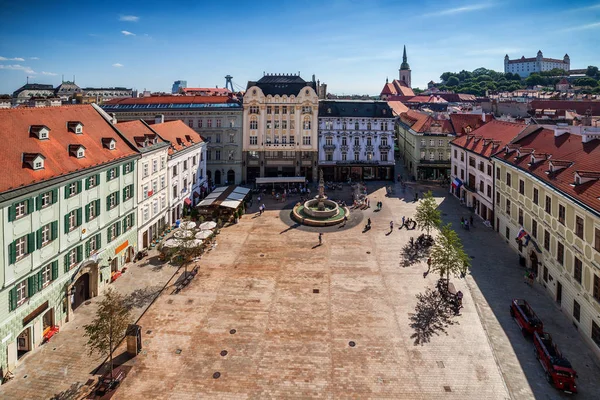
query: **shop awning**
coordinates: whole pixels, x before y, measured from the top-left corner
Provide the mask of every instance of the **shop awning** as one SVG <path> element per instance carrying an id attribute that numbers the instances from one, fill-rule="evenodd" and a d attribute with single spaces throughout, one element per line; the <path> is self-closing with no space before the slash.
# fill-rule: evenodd
<path id="1" fill-rule="evenodd" d="M 246 196 L 250 191 L 250 189 L 238 186 L 228 186 L 226 187 L 220 187 L 216 189 L 200 202 L 197 207 L 201 208 L 204 207 L 216 207 L 220 206 L 234 209 L 238 207 Z"/>
<path id="2" fill-rule="evenodd" d="M 263 184 L 296 183 L 305 183 L 306 180 L 305 177 L 264 177 L 262 178 L 256 178 L 256 184 L 258 185 Z"/>

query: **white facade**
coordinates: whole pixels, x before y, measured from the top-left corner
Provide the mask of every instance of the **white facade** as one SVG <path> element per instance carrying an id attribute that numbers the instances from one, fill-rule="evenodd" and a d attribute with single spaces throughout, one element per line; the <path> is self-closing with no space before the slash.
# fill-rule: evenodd
<path id="1" fill-rule="evenodd" d="M 194 206 L 199 202 L 201 193 L 207 189 L 206 166 L 206 142 L 195 143 L 192 147 L 181 150 L 170 155 L 168 160 L 169 210 L 170 220 L 172 224 L 181 218 L 183 214 L 184 205 Z"/>
<path id="2" fill-rule="evenodd" d="M 524 56 L 520 59 L 510 60 L 507 54 L 504 59 L 504 73 L 518 73 L 522 77 L 527 77 L 532 73 L 545 71 L 549 71 L 553 69 L 561 69 L 566 71 L 570 71 L 570 57 L 566 54 L 563 59 L 563 60 L 544 58 L 542 52 L 538 51 L 536 58 L 525 58 Z"/>

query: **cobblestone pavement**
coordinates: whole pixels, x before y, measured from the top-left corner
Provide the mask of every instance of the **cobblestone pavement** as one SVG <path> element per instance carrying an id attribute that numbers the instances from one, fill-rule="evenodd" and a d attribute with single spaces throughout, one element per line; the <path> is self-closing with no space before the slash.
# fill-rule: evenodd
<path id="1" fill-rule="evenodd" d="M 94 317 L 99 301 L 104 297 L 101 295 L 90 300 L 90 304 L 81 305 L 75 312 L 72 320 L 60 328 L 60 333 L 56 335 L 47 343 L 25 357 L 22 363 L 13 371 L 15 378 L 0 387 L 0 399 L 47 399 L 59 394 L 61 399 L 74 399 L 79 397 L 68 397 L 72 394 L 85 391 L 88 380 L 98 381 L 92 373 L 105 359 L 96 355 L 89 357 L 85 345 L 87 340 L 83 335 L 83 325 L 88 324 Z M 136 320 L 175 272 L 175 268 L 165 264 L 157 264 L 147 264 L 148 258 L 138 263 L 130 265 L 126 272 L 109 286 L 126 295 L 132 306 L 132 315 Z"/>
<path id="2" fill-rule="evenodd" d="M 189 286 L 176 295 L 163 293 L 141 319 L 144 349 L 138 356 L 128 362 L 133 368 L 114 396 L 118 399 L 275 399 L 295 398 L 414 399 L 508 399 L 509 395 L 464 280 L 456 282 L 456 287 L 465 293 L 465 307 L 453 326 L 421 346 L 413 343 L 409 314 L 414 312 L 417 294 L 434 285 L 436 277 L 423 278 L 424 261 L 404 269 L 400 264 L 400 254 L 403 246 L 416 231 L 396 230 L 388 236 L 389 221 L 414 212 L 415 203 L 385 196 L 385 189 L 380 187 L 370 198 L 372 204 L 381 199 L 384 203 L 383 211 L 364 210 L 363 219 L 372 218 L 374 228 L 362 234 L 362 224 L 349 229 L 325 232 L 323 246 L 318 246 L 317 231 L 291 228 L 280 216 L 281 205 L 269 203 L 263 216 L 246 215 L 238 224 L 221 230 L 216 250 L 203 257 L 199 273 Z"/>

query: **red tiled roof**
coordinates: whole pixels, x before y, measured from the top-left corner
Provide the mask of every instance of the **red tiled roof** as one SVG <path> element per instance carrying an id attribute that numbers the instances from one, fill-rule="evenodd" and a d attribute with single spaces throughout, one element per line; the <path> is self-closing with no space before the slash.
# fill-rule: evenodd
<path id="1" fill-rule="evenodd" d="M 179 120 L 151 125 L 152 129 L 158 133 L 163 139 L 170 142 L 172 147 L 169 150 L 169 154 L 172 154 L 194 144 L 202 142 L 203 140 L 200 135 L 180 120 Z"/>
<path id="2" fill-rule="evenodd" d="M 407 101 L 407 102 L 414 103 L 446 103 L 448 102 L 444 99 L 438 96 L 434 95 L 417 95 L 408 100 Z"/>
<path id="3" fill-rule="evenodd" d="M 519 134 L 526 126 L 525 124 L 515 123 L 496 120 L 491 120 L 469 134 L 461 136 L 451 142 L 453 144 L 457 146 L 471 151 L 484 157 L 490 158 L 493 155 L 503 150 L 505 146 Z M 476 141 L 476 137 L 481 138 Z"/>
<path id="4" fill-rule="evenodd" d="M 392 109 L 395 116 L 398 116 L 402 113 L 408 111 L 408 107 L 401 102 L 399 101 L 392 101 L 388 100 L 387 102 L 391 109 Z"/>
<path id="5" fill-rule="evenodd" d="M 164 96 L 156 96 L 136 98 L 123 98 L 115 99 L 105 102 L 106 105 L 127 104 L 177 104 L 190 103 L 194 104 L 219 103 L 231 103 L 237 101 L 228 96 L 174 96 L 166 95 Z"/>
<path id="6" fill-rule="evenodd" d="M 600 213 L 600 180 L 592 180 L 585 183 L 573 186 L 575 171 L 583 172 L 588 176 L 596 179 L 600 170 L 600 140 L 596 139 L 582 144 L 582 136 L 577 134 L 565 133 L 555 138 L 553 130 L 538 127 L 535 130 L 531 130 L 529 134 L 520 136 L 518 140 L 512 141 L 516 145 L 535 149 L 534 155 L 541 153 L 548 153 L 552 157 L 528 166 L 530 157 L 523 157 L 515 159 L 514 154 L 499 153 L 495 157 L 526 171 L 540 180 L 556 188 L 565 194 L 574 198 Z M 548 174 L 549 164 L 554 159 L 572 162 L 570 166 Z"/>
<path id="7" fill-rule="evenodd" d="M 7 191 L 110 162 L 138 154 L 115 130 L 92 105 L 71 105 L 45 108 L 21 108 L 0 110 L 0 135 L 3 145 L 2 156 L 0 160 L 0 192 Z M 45 157 L 44 169 L 36 170 L 23 166 L 23 153 L 40 154 Z M 48 140 L 41 140 L 29 134 L 31 125 L 44 125 L 50 129 Z M 75 144 L 85 146 L 85 157 L 77 158 L 69 155 L 69 146 Z M 69 121 L 80 121 L 83 125 L 83 134 L 76 134 L 66 128 Z M 102 138 L 113 138 L 117 147 L 112 151 L 102 145 Z"/>
<path id="8" fill-rule="evenodd" d="M 414 96 L 414 92 L 405 82 L 394 79 L 391 83 L 386 83 L 381 91 L 381 95 L 395 95 L 410 96 Z"/>
<path id="9" fill-rule="evenodd" d="M 528 108 L 533 109 L 574 110 L 581 115 L 585 115 L 588 110 L 591 110 L 592 116 L 600 116 L 600 101 L 580 101 L 558 100 L 532 100 Z"/>
<path id="10" fill-rule="evenodd" d="M 140 148 L 145 147 L 140 144 L 140 139 L 151 138 L 157 137 L 156 133 L 143 122 L 139 120 L 132 121 L 122 122 L 116 124 L 117 129 L 133 144 Z M 160 142 L 164 142 L 162 139 L 158 138 Z"/>
<path id="11" fill-rule="evenodd" d="M 456 113 L 449 116 L 452 125 L 457 136 L 461 136 L 462 134 L 469 133 L 477 129 L 485 124 L 480 114 L 468 114 Z M 486 116 L 486 121 L 490 122 L 493 118 L 492 114 L 485 115 Z"/>
<path id="12" fill-rule="evenodd" d="M 400 115 L 400 120 L 416 132 L 424 133 L 445 135 L 454 133 L 450 120 L 436 119 L 429 115 L 418 111 L 410 109 Z"/>

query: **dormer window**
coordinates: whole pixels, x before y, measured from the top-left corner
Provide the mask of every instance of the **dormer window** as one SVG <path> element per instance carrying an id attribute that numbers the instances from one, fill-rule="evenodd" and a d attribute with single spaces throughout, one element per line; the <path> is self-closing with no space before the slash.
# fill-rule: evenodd
<path id="1" fill-rule="evenodd" d="M 590 171 L 576 171 L 574 175 L 575 179 L 575 184 L 578 185 L 586 183 L 592 181 L 596 181 L 600 179 L 600 172 Z"/>
<path id="2" fill-rule="evenodd" d="M 41 140 L 45 140 L 49 139 L 49 134 L 50 130 L 47 126 L 43 125 L 34 125 L 30 126 L 30 135 L 32 135 L 36 137 Z"/>
<path id="3" fill-rule="evenodd" d="M 44 169 L 44 162 L 45 158 L 42 154 L 36 153 L 23 153 L 23 159 L 24 167 L 28 167 L 34 170 L 40 170 Z"/>
<path id="4" fill-rule="evenodd" d="M 77 158 L 84 158 L 85 156 L 85 149 L 86 149 L 83 145 L 75 144 L 69 146 L 69 150 L 71 154 Z"/>
<path id="5" fill-rule="evenodd" d="M 116 140 L 113 138 L 102 138 L 102 142 L 103 146 L 104 147 L 110 150 L 112 150 L 116 149 Z"/>
<path id="6" fill-rule="evenodd" d="M 82 134 L 83 132 L 83 125 L 81 122 L 77 121 L 69 121 L 67 124 L 68 130 L 76 134 Z"/>

